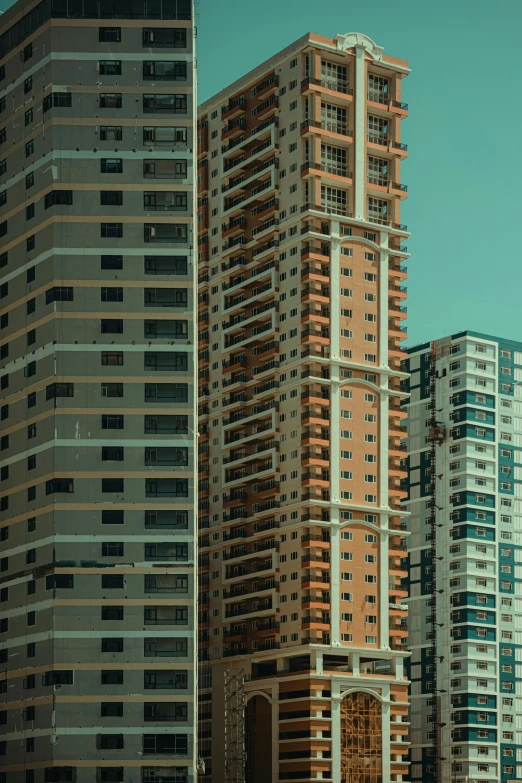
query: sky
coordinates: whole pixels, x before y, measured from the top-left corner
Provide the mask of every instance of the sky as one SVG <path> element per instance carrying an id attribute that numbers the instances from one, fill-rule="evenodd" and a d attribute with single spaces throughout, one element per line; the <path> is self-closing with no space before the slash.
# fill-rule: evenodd
<path id="1" fill-rule="evenodd" d="M 409 346 L 467 329 L 522 341 L 522 67 L 520 57 L 520 31 L 522 27 L 522 0 L 358 0 L 261 0 L 199 0 L 198 40 L 199 100 L 203 101 L 310 30 L 327 36 L 354 31 L 365 33 L 390 54 L 408 60 L 412 72 L 403 83 L 403 100 L 409 103 L 409 116 L 402 124 L 402 140 L 408 144 L 409 160 L 402 165 L 401 181 L 409 186 L 409 197 L 403 205 L 402 219 L 412 234 L 407 243 L 409 252 L 408 310 Z"/>
<path id="2" fill-rule="evenodd" d="M 520 37 L 522 26 L 522 0 L 341 0 L 196 0 L 198 34 L 199 98 L 201 102 L 310 30 L 327 36 L 354 31 L 365 33 L 388 53 L 408 60 L 412 72 L 403 85 L 403 99 L 409 103 L 410 115 L 403 123 L 403 139 L 409 146 L 409 159 L 402 167 L 401 180 L 409 186 L 409 197 L 403 205 L 403 221 L 412 233 L 408 241 L 409 345 L 468 329 L 522 341 L 522 249 L 519 241 L 522 222 L 522 119 Z M 0 0 L 0 11 L 12 4 Z"/>

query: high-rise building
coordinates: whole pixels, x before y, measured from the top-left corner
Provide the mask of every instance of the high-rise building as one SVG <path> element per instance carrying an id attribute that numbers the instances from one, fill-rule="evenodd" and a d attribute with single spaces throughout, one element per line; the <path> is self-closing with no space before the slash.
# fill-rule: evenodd
<path id="1" fill-rule="evenodd" d="M 199 244 L 199 323 L 200 693 L 200 753 L 206 764 L 205 782 L 222 783 L 227 772 L 245 769 L 247 782 L 324 780 L 381 783 L 406 779 L 408 685 L 404 668 L 406 631 L 402 559 L 405 555 L 400 483 L 405 431 L 400 408 L 405 308 L 405 226 L 400 223 L 401 203 L 407 192 L 399 171 L 407 153 L 400 127 L 408 112 L 400 94 L 408 63 L 389 55 L 364 35 L 355 33 L 328 38 L 309 33 L 201 105 L 198 120 Z"/>
<path id="2" fill-rule="evenodd" d="M 409 646 L 411 650 L 411 783 L 447 781 L 454 783 L 507 783 L 522 780 L 522 713 L 520 664 L 522 647 L 522 572 L 522 457 L 522 344 L 470 331 L 466 331 L 409 349 L 406 367 L 411 373 L 410 398 L 407 405 L 409 436 L 408 447 L 410 531 L 409 547 Z"/>
<path id="3" fill-rule="evenodd" d="M 0 493 L 0 782 L 11 783 L 122 781 L 126 783 L 187 783 L 195 779 L 194 495 L 195 407 L 193 375 L 195 358 L 193 229 L 196 202 L 192 148 L 196 127 L 192 0 L 19 0 L 0 19 L 0 358 L 1 414 Z"/>

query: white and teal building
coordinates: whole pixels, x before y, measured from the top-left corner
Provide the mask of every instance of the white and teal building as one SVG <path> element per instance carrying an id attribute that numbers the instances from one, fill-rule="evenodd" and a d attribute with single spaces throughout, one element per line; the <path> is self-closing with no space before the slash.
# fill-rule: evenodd
<path id="1" fill-rule="evenodd" d="M 411 374 L 408 408 L 408 510 L 410 514 L 409 561 L 409 632 L 411 691 L 411 783 L 509 783 L 522 780 L 522 343 L 467 331 L 435 341 L 436 370 L 435 393 L 437 419 L 444 427 L 445 437 L 436 448 L 435 470 L 430 463 L 430 397 L 431 343 L 410 347 L 405 367 Z M 440 746 L 439 777 L 436 781 L 435 747 L 431 700 L 439 698 Z M 430 521 L 432 493 L 436 493 L 436 531 L 433 537 Z M 436 611 L 436 657 L 431 647 L 432 612 Z M 436 567 L 436 586 L 432 577 Z"/>

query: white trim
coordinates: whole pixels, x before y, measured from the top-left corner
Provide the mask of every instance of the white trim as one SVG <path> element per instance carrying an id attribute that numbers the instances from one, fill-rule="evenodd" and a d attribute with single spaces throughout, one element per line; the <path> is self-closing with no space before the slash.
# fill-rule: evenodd
<path id="1" fill-rule="evenodd" d="M 355 49 L 355 127 L 354 131 L 355 147 L 354 167 L 355 171 L 354 202 L 354 214 L 356 219 L 364 220 L 365 214 L 365 179 L 366 135 L 365 131 L 366 119 L 366 103 L 365 50 L 361 44 L 356 44 Z"/>

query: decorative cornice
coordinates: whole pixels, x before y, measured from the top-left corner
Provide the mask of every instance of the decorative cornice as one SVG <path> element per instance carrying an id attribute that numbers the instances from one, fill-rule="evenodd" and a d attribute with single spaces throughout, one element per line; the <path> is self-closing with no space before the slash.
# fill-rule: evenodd
<path id="1" fill-rule="evenodd" d="M 339 34 L 335 37 L 338 49 L 345 51 L 352 48 L 359 47 L 364 48 L 373 59 L 380 62 L 382 59 L 383 47 L 378 46 L 374 41 L 364 34 L 355 32 L 351 32 L 344 35 Z"/>

